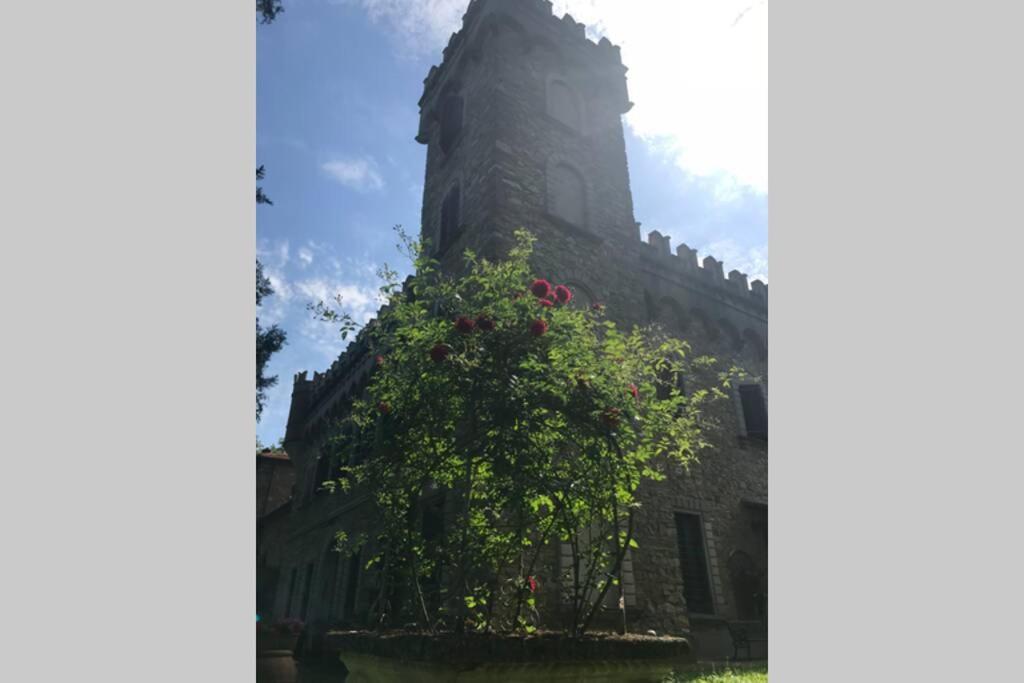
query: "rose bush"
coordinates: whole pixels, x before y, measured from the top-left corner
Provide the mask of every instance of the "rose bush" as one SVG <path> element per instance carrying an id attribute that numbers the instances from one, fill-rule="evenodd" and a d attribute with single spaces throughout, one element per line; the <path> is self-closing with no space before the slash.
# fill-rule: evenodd
<path id="1" fill-rule="evenodd" d="M 621 330 L 604 316 L 603 305 L 580 310 L 565 305 L 574 297 L 570 289 L 530 275 L 533 238 L 521 230 L 508 259 L 492 263 L 467 252 L 465 274 L 449 277 L 412 242 L 417 273 L 401 287 L 393 280 L 383 287 L 390 302 L 369 332 L 373 352 L 388 359 L 376 366 L 367 391 L 340 425 L 334 440 L 351 463 L 336 484 L 342 491 L 357 485 L 371 495 L 381 524 L 374 534 L 353 539 L 339 532 L 343 552 L 365 543 L 379 576 L 374 618 L 376 624 L 401 624 L 412 618 L 429 629 L 533 630 L 542 581 L 562 592 L 571 609 L 566 631 L 577 636 L 586 631 L 610 590 L 622 591 L 621 572 L 624 555 L 637 545 L 634 534 L 638 489 L 647 482 L 663 479 L 672 467 L 689 465 L 706 444 L 707 402 L 723 396 L 718 386 L 725 381 L 710 358 L 693 358 L 687 345 L 654 329 Z M 422 508 L 424 498 L 444 494 L 445 531 L 426 537 Z M 571 567 L 559 575 L 550 561 L 555 543 L 566 543 L 571 551 Z M 704 386 L 685 395 L 678 388 L 684 374 L 690 387 Z"/>

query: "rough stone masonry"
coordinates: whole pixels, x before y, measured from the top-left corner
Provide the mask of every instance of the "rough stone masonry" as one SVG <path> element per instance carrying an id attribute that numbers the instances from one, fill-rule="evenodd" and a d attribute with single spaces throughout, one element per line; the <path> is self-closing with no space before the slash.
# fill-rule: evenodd
<path id="1" fill-rule="evenodd" d="M 656 322 L 689 341 L 695 349 L 741 365 L 758 379 L 734 387 L 734 397 L 716 416 L 723 427 L 699 465 L 644 489 L 637 531 L 640 548 L 631 552 L 625 578 L 627 615 L 632 630 L 696 634 L 705 651 L 713 649 L 720 620 L 765 620 L 767 553 L 767 285 L 734 270 L 725 276 L 722 263 L 709 256 L 698 264 L 696 251 L 683 244 L 673 254 L 669 238 L 654 230 L 643 242 L 633 209 L 621 116 L 631 108 L 620 50 L 605 39 L 594 44 L 571 16 L 555 17 L 547 0 L 472 0 L 457 32 L 425 79 L 417 141 L 427 146 L 421 232 L 445 268 L 457 270 L 466 247 L 493 258 L 501 255 L 516 228 L 526 227 L 536 234 L 535 271 L 571 287 L 582 304 L 602 302 L 611 318 L 626 326 Z M 335 530 L 345 528 L 350 535 L 373 528 L 368 502 L 361 495 L 318 495 L 318 484 L 336 463 L 326 463 L 319 452 L 330 420 L 344 414 L 352 398 L 365 388 L 373 365 L 364 340 L 358 337 L 326 372 L 296 375 L 285 443 L 297 476 L 291 505 L 261 530 L 259 568 L 277 577 L 273 601 L 275 616 L 296 616 L 324 624 L 357 623 L 369 607 L 375 578 L 357 558 L 347 560 L 330 551 Z M 549 569 L 553 576 L 563 558 L 553 548 Z M 541 610 L 558 611 L 549 602 Z"/>

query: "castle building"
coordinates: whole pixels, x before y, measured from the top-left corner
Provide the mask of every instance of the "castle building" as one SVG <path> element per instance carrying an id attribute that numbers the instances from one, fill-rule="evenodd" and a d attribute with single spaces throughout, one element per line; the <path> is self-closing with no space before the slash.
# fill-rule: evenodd
<path id="1" fill-rule="evenodd" d="M 695 350 L 742 366 L 758 379 L 735 385 L 731 402 L 719 410 L 722 429 L 698 465 L 642 489 L 636 533 L 640 548 L 632 550 L 624 574 L 626 611 L 632 630 L 695 634 L 701 644 L 714 643 L 718 622 L 764 619 L 767 564 L 767 286 L 733 269 L 726 277 L 722 263 L 709 255 L 699 264 L 695 250 L 681 243 L 673 254 L 669 238 L 654 230 L 643 241 L 633 208 L 621 116 L 631 109 L 620 50 L 606 39 L 593 43 L 572 16 L 556 17 L 548 0 L 472 0 L 456 33 L 425 80 L 417 141 L 427 147 L 421 231 L 445 269 L 458 269 L 466 247 L 486 256 L 500 257 L 518 227 L 526 227 L 536 236 L 534 272 L 570 286 L 583 303 L 604 303 L 608 316 L 625 327 L 658 323 L 690 342 Z M 367 610 L 374 580 L 361 557 L 344 559 L 330 550 L 335 530 L 359 531 L 373 527 L 366 497 L 317 493 L 336 466 L 320 450 L 329 425 L 366 386 L 373 364 L 364 340 L 358 337 L 326 373 L 296 375 L 284 446 L 295 468 L 296 494 L 286 514 L 275 515 L 277 589 L 272 601 L 275 614 L 328 623 L 354 621 Z M 564 558 L 554 549 L 549 572 L 553 577 Z"/>

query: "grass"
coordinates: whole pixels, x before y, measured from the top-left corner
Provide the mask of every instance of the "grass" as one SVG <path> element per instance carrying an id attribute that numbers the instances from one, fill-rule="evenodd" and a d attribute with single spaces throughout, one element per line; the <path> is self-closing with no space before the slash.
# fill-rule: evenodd
<path id="1" fill-rule="evenodd" d="M 768 683 L 767 666 L 762 665 L 757 667 L 740 669 L 727 668 L 713 673 L 703 672 L 674 673 L 672 677 L 666 679 L 664 683 Z"/>

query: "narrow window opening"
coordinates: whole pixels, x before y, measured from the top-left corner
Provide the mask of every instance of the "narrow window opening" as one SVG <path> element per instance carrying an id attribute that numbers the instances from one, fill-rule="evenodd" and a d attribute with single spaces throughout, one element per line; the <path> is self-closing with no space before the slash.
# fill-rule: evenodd
<path id="1" fill-rule="evenodd" d="M 319 496 L 327 492 L 323 485 L 331 477 L 330 458 L 328 455 L 324 454 L 318 458 L 315 476 L 314 487 L 314 493 Z"/>
<path id="2" fill-rule="evenodd" d="M 357 550 L 350 558 L 347 573 L 345 597 L 343 609 L 344 618 L 349 619 L 353 616 L 356 604 L 357 590 L 360 568 L 360 554 Z"/>
<path id="3" fill-rule="evenodd" d="M 292 568 L 290 576 L 289 586 L 286 601 L 285 612 L 288 617 L 294 616 L 294 606 L 295 594 L 298 572 L 298 568 Z"/>
<path id="4" fill-rule="evenodd" d="M 305 577 L 301 610 L 300 617 L 305 622 L 308 618 L 308 611 L 312 586 L 312 581 L 314 569 L 314 564 L 310 563 L 307 567 Z"/>
<path id="5" fill-rule="evenodd" d="M 460 187 L 456 185 L 450 189 L 443 202 L 441 212 L 440 241 L 439 247 L 440 251 L 445 251 L 458 236 L 461 221 L 460 210 Z"/>
<path id="6" fill-rule="evenodd" d="M 425 577 L 423 584 L 424 597 L 432 609 L 436 609 L 441 605 L 442 599 L 441 591 L 443 566 L 441 564 L 439 555 L 433 552 L 443 541 L 445 533 L 444 504 L 444 496 L 442 495 L 424 503 L 422 510 L 422 534 L 428 550 L 428 555 L 435 563 L 429 576 Z"/>
<path id="7" fill-rule="evenodd" d="M 458 95 L 450 94 L 444 98 L 441 108 L 441 131 L 440 144 L 444 153 L 448 154 L 454 145 L 463 127 L 464 107 L 464 99 Z"/>
<path id="8" fill-rule="evenodd" d="M 683 578 L 683 591 L 688 611 L 692 613 L 713 614 L 713 604 L 710 578 L 708 572 L 704 537 L 700 515 L 686 513 L 676 513 L 677 534 L 681 567 Z"/>
<path id="9" fill-rule="evenodd" d="M 751 438 L 766 440 L 768 430 L 767 413 L 762 391 L 760 385 L 751 384 L 739 386 L 740 398 L 747 436 Z"/>

